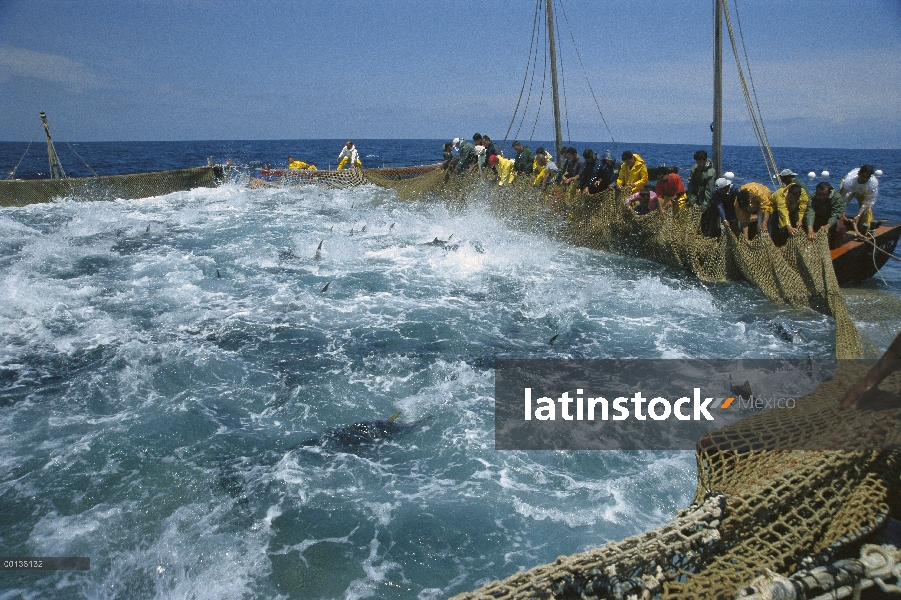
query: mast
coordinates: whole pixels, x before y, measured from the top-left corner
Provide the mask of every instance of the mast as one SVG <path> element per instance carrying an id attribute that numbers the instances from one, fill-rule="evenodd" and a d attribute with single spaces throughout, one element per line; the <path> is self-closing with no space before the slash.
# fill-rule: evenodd
<path id="1" fill-rule="evenodd" d="M 562 135 L 559 100 L 558 89 L 556 51 L 554 32 L 552 6 L 553 0 L 546 0 L 546 9 L 550 57 L 553 94 L 553 103 L 555 126 L 555 159 L 559 161 L 562 147 Z"/>
<path id="2" fill-rule="evenodd" d="M 713 109 L 714 115 L 712 127 L 712 161 L 717 175 L 722 174 L 722 59 L 723 55 L 722 48 L 722 0 L 714 0 L 714 104 Z"/>
<path id="3" fill-rule="evenodd" d="M 66 175 L 60 162 L 54 147 L 50 133 L 46 115 L 45 112 L 41 111 L 40 116 L 45 130 L 47 141 L 48 155 L 51 179 L 65 179 Z"/>

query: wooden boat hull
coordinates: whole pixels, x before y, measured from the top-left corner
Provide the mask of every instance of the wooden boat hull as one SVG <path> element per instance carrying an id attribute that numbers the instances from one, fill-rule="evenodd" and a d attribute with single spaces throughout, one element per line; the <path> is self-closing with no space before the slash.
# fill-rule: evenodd
<path id="1" fill-rule="evenodd" d="M 22 180 L 0 180 L 0 206 L 5 207 L 24 206 L 30 204 L 51 202 L 62 199 L 88 200 L 138 199 L 162 195 L 178 191 L 185 191 L 198 187 L 215 187 L 224 180 L 224 172 L 221 166 L 206 166 L 204 167 L 168 171 L 82 178 Z"/>
<path id="2" fill-rule="evenodd" d="M 830 252 L 837 279 L 840 285 L 862 282 L 876 274 L 879 269 L 889 260 L 889 254 L 893 253 L 901 236 L 901 224 L 892 224 L 884 221 L 872 232 L 873 238 L 865 241 L 858 237 L 846 236 L 843 244 Z M 878 251 L 873 245 L 874 240 Z"/>

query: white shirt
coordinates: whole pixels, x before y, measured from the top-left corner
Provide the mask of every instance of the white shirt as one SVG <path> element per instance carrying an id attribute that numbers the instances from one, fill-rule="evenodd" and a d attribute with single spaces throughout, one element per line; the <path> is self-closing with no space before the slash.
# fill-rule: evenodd
<path id="1" fill-rule="evenodd" d="M 339 155 L 337 159 L 339 163 L 344 158 L 349 158 L 349 165 L 356 165 L 357 162 L 359 162 L 359 157 L 358 152 L 355 146 L 349 148 L 345 145 Z"/>
<path id="2" fill-rule="evenodd" d="M 859 167 L 847 174 L 840 185 L 840 192 L 846 208 L 852 198 L 857 198 L 861 212 L 871 207 L 875 204 L 878 193 L 878 182 L 875 176 L 871 175 L 867 182 L 863 184 L 858 183 L 858 179 Z"/>

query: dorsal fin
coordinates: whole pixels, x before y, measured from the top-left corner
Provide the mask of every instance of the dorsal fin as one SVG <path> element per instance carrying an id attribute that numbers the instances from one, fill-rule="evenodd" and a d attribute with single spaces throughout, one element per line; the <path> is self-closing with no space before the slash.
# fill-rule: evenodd
<path id="1" fill-rule="evenodd" d="M 401 412 L 397 412 L 386 421 L 389 425 L 394 423 L 394 422 L 401 414 Z"/>

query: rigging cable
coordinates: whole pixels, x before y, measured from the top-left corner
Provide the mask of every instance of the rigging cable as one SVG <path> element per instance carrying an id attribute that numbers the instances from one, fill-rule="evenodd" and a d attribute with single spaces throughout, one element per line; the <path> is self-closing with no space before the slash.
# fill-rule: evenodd
<path id="1" fill-rule="evenodd" d="M 34 135 L 32 139 L 29 143 L 25 151 L 14 169 L 8 174 L 7 180 L 11 180 L 15 179 L 15 174 L 28 152 L 32 144 L 41 130 L 41 128 L 38 128 Z"/>
<path id="2" fill-rule="evenodd" d="M 533 30 L 532 37 L 530 44 L 529 60 L 527 63 L 526 76 L 529 77 L 529 62 L 531 62 L 531 76 L 529 80 L 529 89 L 525 107 L 524 107 L 520 121 L 515 137 L 519 137 L 519 132 L 523 125 L 531 100 L 531 96 L 535 81 L 535 73 L 537 64 L 539 40 L 540 24 L 538 17 L 540 14 L 540 0 L 536 6 L 536 19 L 533 25 Z"/>
<path id="3" fill-rule="evenodd" d="M 524 75 L 524 79 L 514 113 L 502 144 L 502 148 L 505 146 L 516 119 L 525 89 L 526 81 L 528 80 L 530 70 L 529 63 L 533 61 L 533 48 L 535 43 L 536 33 L 538 22 L 539 9 L 541 0 L 536 0 L 536 12 L 533 21 L 533 27 L 528 58 L 526 63 L 527 67 Z M 530 89 L 522 115 L 519 126 L 516 133 L 517 137 L 522 126 L 522 122 L 528 109 L 528 106 L 531 93 L 531 82 Z M 534 79 L 534 65 L 532 69 Z M 537 51 L 535 57 L 537 58 Z"/>
<path id="4" fill-rule="evenodd" d="M 569 123 L 568 114 L 568 105 L 566 96 L 565 75 L 565 71 L 563 67 L 563 53 L 560 51 L 559 60 L 560 75 L 563 94 L 564 116 L 566 122 L 567 136 L 567 142 L 572 145 L 572 140 Z M 556 13 L 554 13 L 556 30 L 560 32 L 559 19 Z M 559 4 L 562 10 L 563 10 L 561 1 Z"/>
<path id="5" fill-rule="evenodd" d="M 93 176 L 98 177 L 97 173 L 93 170 L 83 158 L 76 152 L 74 148 L 69 142 L 65 142 L 70 149 L 83 163 L 93 175 Z"/>
<path id="6" fill-rule="evenodd" d="M 778 168 L 767 139 L 760 115 L 755 109 L 745 78 L 741 60 L 738 50 L 731 21 L 731 17 L 728 5 L 728 0 L 720 0 L 724 10 L 724 14 L 738 71 L 748 112 L 752 122 L 752 126 L 764 159 L 765 166 L 772 181 L 778 182 Z"/>
<path id="7" fill-rule="evenodd" d="M 538 107 L 529 140 L 534 139 L 534 135 L 540 114 L 540 111 L 543 104 L 543 97 L 546 86 L 546 83 L 548 67 L 547 63 L 548 59 L 548 44 L 547 27 L 543 28 L 544 34 L 544 62 L 541 94 L 539 98 Z"/>
<path id="8" fill-rule="evenodd" d="M 578 46 L 575 41 L 574 35 L 564 8 L 563 8 L 561 2 L 561 9 L 568 28 L 579 63 L 581 67 L 593 99 L 595 103 L 602 121 L 610 136 L 612 143 L 616 144 L 613 134 L 608 125 L 600 107 L 596 96 L 591 85 L 590 81 L 579 51 Z"/>
<path id="9" fill-rule="evenodd" d="M 738 4 L 738 0 L 735 0 L 735 15 L 744 54 L 748 72 L 748 79 L 750 80 L 751 90 L 758 115 L 761 114 L 758 97 L 756 93 L 756 89 L 751 70 L 751 65 L 743 35 L 743 31 L 741 25 Z M 764 139 L 765 141 L 766 138 L 764 126 L 761 118 L 760 124 Z M 771 152 L 770 152 L 773 164 L 774 170 L 776 169 L 776 164 Z"/>

